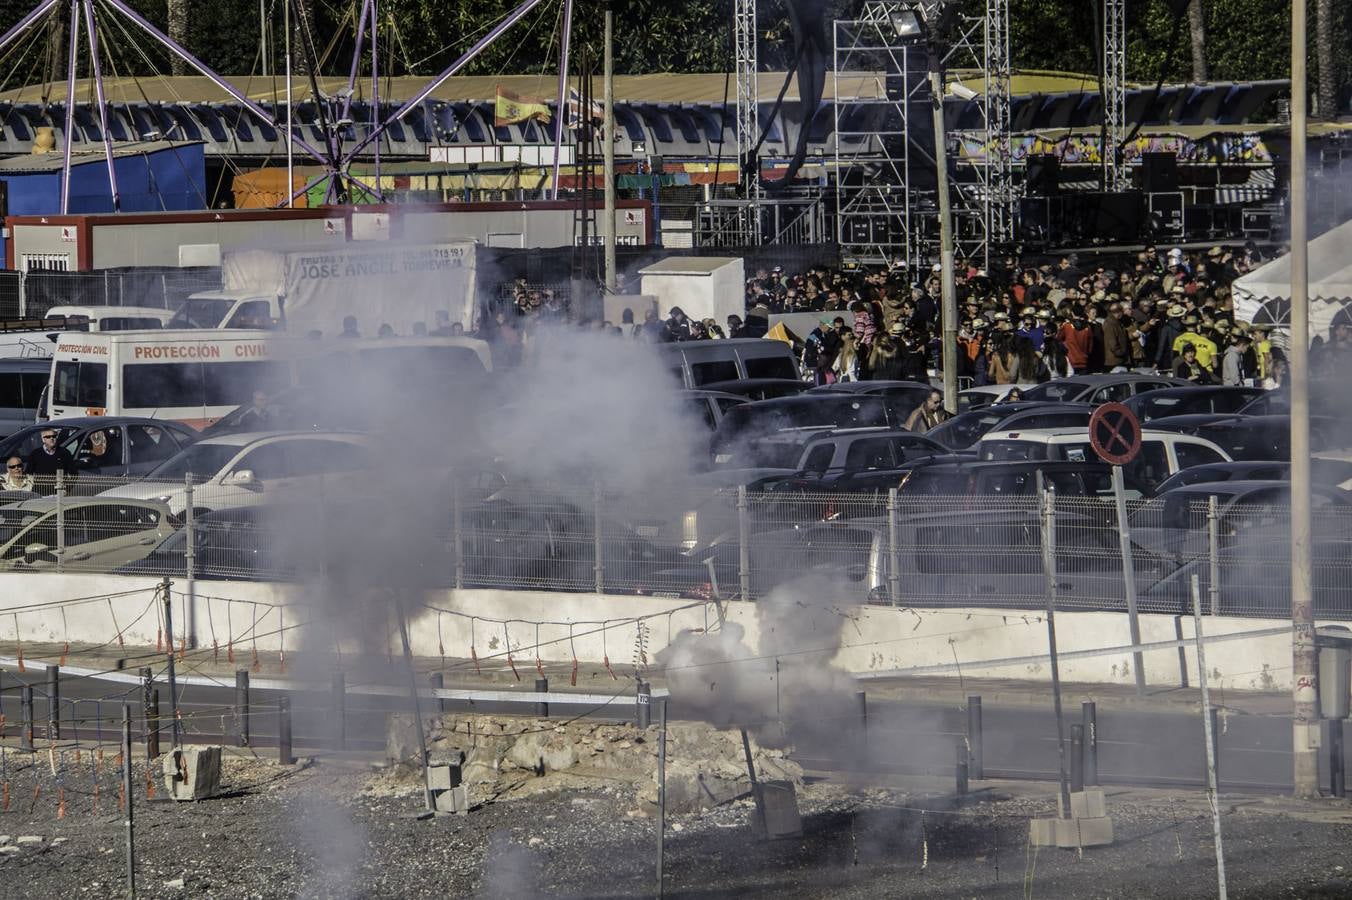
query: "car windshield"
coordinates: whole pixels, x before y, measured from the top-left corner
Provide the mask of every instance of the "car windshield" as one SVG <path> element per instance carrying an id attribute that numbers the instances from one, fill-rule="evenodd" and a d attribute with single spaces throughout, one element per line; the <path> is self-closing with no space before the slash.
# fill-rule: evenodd
<path id="1" fill-rule="evenodd" d="M 1084 390 L 1083 385 L 1065 380 L 1058 380 L 1045 383 L 1029 389 L 1023 392 L 1023 401 L 1039 401 L 1062 402 L 1071 400 Z"/>
<path id="2" fill-rule="evenodd" d="M 182 481 L 190 472 L 195 478 L 208 479 L 221 471 L 238 453 L 240 448 L 234 445 L 210 444 L 200 443 L 192 446 L 167 460 L 148 474 L 148 479 Z"/>
<path id="3" fill-rule="evenodd" d="M 72 428 L 47 424 L 28 427 L 13 434 L 0 443 L 0 455 L 7 457 L 13 455 L 26 458 L 41 445 L 41 433 L 55 429 L 58 433 L 57 444 L 72 452 L 75 444 L 76 430 Z"/>
<path id="4" fill-rule="evenodd" d="M 171 328 L 217 328 L 233 306 L 233 301 L 228 299 L 188 298 L 177 311 L 166 327 Z"/>
<path id="5" fill-rule="evenodd" d="M 41 516 L 42 512 L 30 509 L 10 509 L 0 509 L 0 545 L 7 544 L 29 525 Z"/>
<path id="6" fill-rule="evenodd" d="M 969 448 L 1004 419 L 1008 417 L 1006 413 L 997 411 L 988 412 L 978 411 L 957 416 L 929 431 L 926 436 L 953 450 L 960 450 Z"/>
<path id="7" fill-rule="evenodd" d="M 981 446 L 981 459 L 992 461 L 1017 460 L 1016 461 L 1048 459 L 1048 449 L 1047 444 L 1038 442 L 1010 440 L 984 442 Z"/>

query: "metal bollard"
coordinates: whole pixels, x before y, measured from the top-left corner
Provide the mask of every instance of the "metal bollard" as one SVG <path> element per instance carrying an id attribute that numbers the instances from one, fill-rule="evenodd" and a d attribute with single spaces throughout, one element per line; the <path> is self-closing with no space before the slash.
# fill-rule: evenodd
<path id="1" fill-rule="evenodd" d="M 158 688 L 153 688 L 151 695 L 150 722 L 149 736 L 147 747 L 147 754 L 149 759 L 156 759 L 160 754 L 159 740 L 160 736 L 160 696 Z"/>
<path id="2" fill-rule="evenodd" d="M 433 690 L 439 690 L 444 688 L 444 674 L 441 672 L 434 672 L 429 675 L 429 681 Z M 447 703 L 446 698 L 436 698 L 436 704 L 437 708 L 440 713 L 446 713 Z"/>
<path id="3" fill-rule="evenodd" d="M 960 739 L 955 743 L 956 796 L 960 798 L 966 796 L 969 791 L 969 772 L 968 751 L 965 740 Z"/>
<path id="4" fill-rule="evenodd" d="M 278 699 L 278 741 L 279 763 L 283 765 L 290 765 L 295 761 L 292 752 L 292 727 L 290 701 L 286 696 Z"/>
<path id="5" fill-rule="evenodd" d="M 1095 702 L 1083 702 L 1082 707 L 1082 717 L 1084 748 L 1083 755 L 1083 784 L 1096 787 L 1099 783 L 1099 775 L 1097 751 L 1098 743 L 1097 739 L 1096 706 Z"/>
<path id="6" fill-rule="evenodd" d="M 1329 729 L 1329 753 L 1330 793 L 1335 797 L 1342 798 L 1346 797 L 1345 784 L 1345 769 L 1343 719 L 1329 719 L 1328 723 Z"/>
<path id="7" fill-rule="evenodd" d="M 645 729 L 651 725 L 651 693 L 650 684 L 639 680 L 637 688 L 637 719 L 639 728 Z"/>
<path id="8" fill-rule="evenodd" d="M 332 681 L 333 724 L 334 733 L 333 738 L 334 749 L 341 750 L 345 749 L 345 676 L 341 671 L 334 674 Z"/>
<path id="9" fill-rule="evenodd" d="M 59 666 L 53 665 L 47 665 L 46 672 L 48 719 L 48 733 L 50 739 L 55 740 L 60 738 L 60 725 L 59 721 L 60 703 L 60 673 Z"/>
<path id="10" fill-rule="evenodd" d="M 20 749 L 26 751 L 34 751 L 34 703 L 32 686 L 26 684 L 21 687 L 21 720 Z"/>
<path id="11" fill-rule="evenodd" d="M 978 781 L 984 779 L 984 741 L 982 719 L 982 698 L 978 696 L 968 696 L 967 701 L 967 733 L 969 749 L 970 769 L 970 776 Z"/>
<path id="12" fill-rule="evenodd" d="M 550 707 L 547 701 L 536 702 L 535 709 L 535 713 L 537 717 L 547 718 L 550 714 Z M 537 693 L 547 693 L 549 690 L 549 682 L 547 678 L 537 678 L 535 681 L 535 689 Z"/>
<path id="13" fill-rule="evenodd" d="M 237 669 L 235 675 L 235 704 L 234 708 L 236 745 L 241 747 L 248 746 L 250 737 L 249 686 L 249 669 Z"/>
<path id="14" fill-rule="evenodd" d="M 1071 757 L 1070 788 L 1071 792 L 1081 792 L 1084 788 L 1084 726 L 1080 724 L 1071 724 Z"/>
<path id="15" fill-rule="evenodd" d="M 147 751 L 147 759 L 153 759 L 156 754 L 151 752 L 152 741 L 151 730 L 153 715 L 152 701 L 153 697 L 153 671 L 146 666 L 138 670 L 141 678 L 143 723 L 142 730 L 142 739 Z"/>
<path id="16" fill-rule="evenodd" d="M 1216 788 L 1218 795 L 1221 788 L 1221 747 L 1219 717 L 1219 711 L 1214 708 L 1209 711 L 1211 728 L 1212 744 L 1216 782 Z"/>

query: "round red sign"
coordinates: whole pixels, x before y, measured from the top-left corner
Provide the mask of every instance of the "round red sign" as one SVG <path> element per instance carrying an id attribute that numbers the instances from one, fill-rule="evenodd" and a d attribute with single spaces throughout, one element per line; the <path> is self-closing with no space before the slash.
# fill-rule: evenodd
<path id="1" fill-rule="evenodd" d="M 1092 414 L 1089 425 L 1089 436 L 1092 447 L 1102 460 L 1115 465 L 1127 465 L 1139 454 L 1141 446 L 1141 425 L 1134 413 L 1122 403 L 1110 402 L 1099 406 Z"/>

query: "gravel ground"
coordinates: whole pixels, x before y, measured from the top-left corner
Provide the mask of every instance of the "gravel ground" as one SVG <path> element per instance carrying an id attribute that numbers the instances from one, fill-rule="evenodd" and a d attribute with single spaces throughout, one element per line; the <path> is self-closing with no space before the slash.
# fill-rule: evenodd
<path id="1" fill-rule="evenodd" d="M 227 757 L 221 797 L 199 804 L 146 803 L 144 772 L 136 771 L 138 875 L 142 896 L 245 898 L 304 897 L 641 897 L 655 894 L 655 822 L 636 809 L 631 786 L 606 786 L 489 800 L 466 816 L 416 820 L 422 802 L 416 781 L 350 763 L 323 761 L 286 768 Z M 800 793 L 804 836 L 770 843 L 753 836 L 754 807 L 745 800 L 703 814 L 669 818 L 666 845 L 669 896 L 679 897 L 1082 897 L 1195 897 L 1215 894 L 1214 850 L 1206 801 L 1195 794 L 1110 790 L 1108 803 L 1118 837 L 1114 846 L 1083 851 L 1029 850 L 1027 818 L 1051 811 L 1052 786 L 987 782 L 958 809 L 937 785 L 911 783 L 888 789 L 861 790 L 825 783 L 807 785 Z M 92 760 L 86 751 L 79 771 L 67 754 L 65 818 L 59 819 L 51 759 L 8 753 L 9 808 L 0 813 L 0 897 L 112 897 L 123 893 L 123 835 L 112 756 L 106 758 L 97 814 L 92 811 Z M 1226 797 L 1224 824 L 1230 893 L 1238 898 L 1352 896 L 1352 814 L 1347 805 Z"/>

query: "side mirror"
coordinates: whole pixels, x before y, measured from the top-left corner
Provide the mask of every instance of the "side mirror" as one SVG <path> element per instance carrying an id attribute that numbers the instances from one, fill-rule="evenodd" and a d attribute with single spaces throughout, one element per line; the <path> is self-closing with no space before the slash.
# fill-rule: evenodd
<path id="1" fill-rule="evenodd" d="M 233 486 L 242 487 L 254 490 L 261 490 L 263 486 L 261 482 L 257 479 L 253 470 L 246 469 L 242 469 L 232 473 L 229 479 L 229 483 Z"/>

